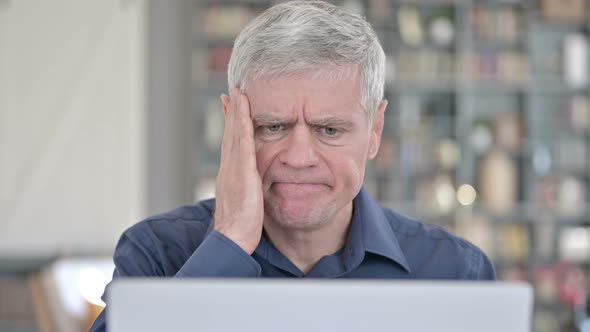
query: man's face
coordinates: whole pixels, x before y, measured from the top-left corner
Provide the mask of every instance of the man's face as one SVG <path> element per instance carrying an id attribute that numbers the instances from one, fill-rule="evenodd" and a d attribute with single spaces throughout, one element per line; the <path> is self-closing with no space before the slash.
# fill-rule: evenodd
<path id="1" fill-rule="evenodd" d="M 366 161 L 377 154 L 383 123 L 383 113 L 387 102 L 382 102 L 371 125 L 360 101 L 360 93 L 357 76 L 353 74 L 339 78 L 313 78 L 309 73 L 271 80 L 260 78 L 250 82 L 245 92 L 249 100 L 254 129 L 257 165 L 262 181 L 265 215 L 265 222 L 273 222 L 282 227 L 304 230 L 314 230 L 339 217 L 350 218 L 353 198 L 357 195 L 363 183 Z"/>

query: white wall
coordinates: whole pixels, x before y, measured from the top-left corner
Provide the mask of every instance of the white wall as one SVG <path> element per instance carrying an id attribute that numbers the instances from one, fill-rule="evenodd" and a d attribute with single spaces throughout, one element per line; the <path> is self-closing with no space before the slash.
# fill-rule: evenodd
<path id="1" fill-rule="evenodd" d="M 0 255 L 29 255 L 98 250 L 111 251 L 122 230 L 145 216 L 145 147 L 144 66 L 145 2 L 140 0 L 55 0 L 49 1 L 20 0 L 16 1 L 0 1 Z"/>

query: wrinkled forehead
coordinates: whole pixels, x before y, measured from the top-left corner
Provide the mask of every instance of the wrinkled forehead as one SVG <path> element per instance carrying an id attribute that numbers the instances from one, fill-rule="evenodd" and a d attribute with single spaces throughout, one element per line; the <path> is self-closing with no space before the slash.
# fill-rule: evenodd
<path id="1" fill-rule="evenodd" d="M 290 113 L 300 110 L 305 110 L 309 114 L 320 114 L 343 115 L 349 113 L 364 112 L 361 102 L 358 74 L 356 68 L 346 67 L 335 70 L 321 69 L 314 71 L 306 71 L 279 76 L 273 75 L 259 76 L 249 81 L 244 90 L 249 99 L 252 113 L 268 112 L 277 113 Z"/>
<path id="2" fill-rule="evenodd" d="M 247 75 L 244 84 L 246 87 L 251 81 L 262 80 L 271 81 L 284 78 L 296 78 L 319 79 L 327 81 L 350 80 L 357 80 L 359 76 L 359 66 L 355 64 L 345 65 L 333 65 L 321 64 L 317 65 L 311 64 L 304 63 L 300 64 L 293 64 L 288 67 L 278 67 L 272 66 L 257 68 Z"/>

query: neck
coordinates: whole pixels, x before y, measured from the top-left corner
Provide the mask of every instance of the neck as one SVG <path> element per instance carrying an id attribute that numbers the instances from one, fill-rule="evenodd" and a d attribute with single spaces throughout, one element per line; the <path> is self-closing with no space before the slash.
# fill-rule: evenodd
<path id="1" fill-rule="evenodd" d="M 331 220 L 325 222 L 318 228 L 310 229 L 296 229 L 284 227 L 269 218 L 265 218 L 264 226 L 264 230 L 269 241 L 296 266 L 306 275 L 323 257 L 334 254 L 344 246 L 352 218 L 352 202 L 344 208 Z"/>

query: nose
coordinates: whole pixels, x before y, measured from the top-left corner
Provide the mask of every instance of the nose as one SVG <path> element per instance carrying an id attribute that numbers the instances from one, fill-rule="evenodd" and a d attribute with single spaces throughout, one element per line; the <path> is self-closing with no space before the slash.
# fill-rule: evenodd
<path id="1" fill-rule="evenodd" d="M 286 144 L 281 154 L 280 159 L 281 163 L 285 166 L 298 169 L 312 167 L 317 165 L 319 160 L 317 153 L 313 134 L 308 126 L 302 125 L 298 125 L 294 127 L 285 143 Z"/>

